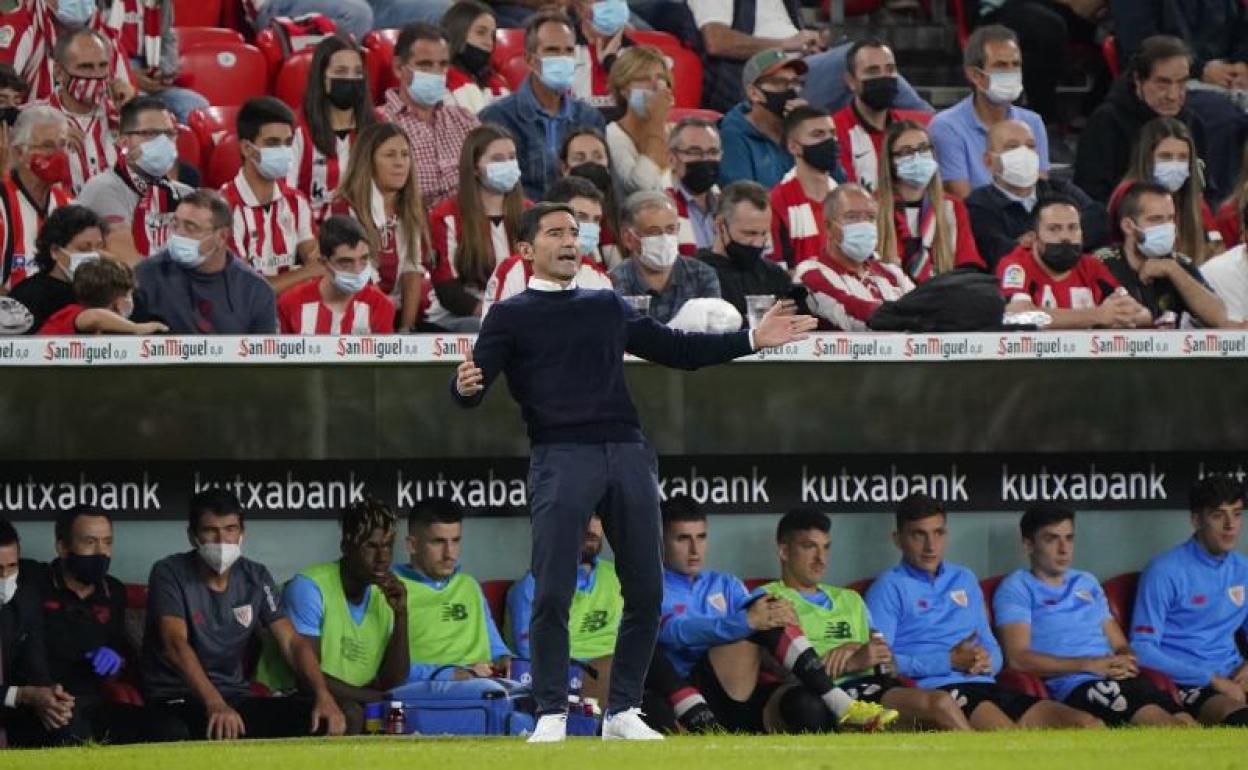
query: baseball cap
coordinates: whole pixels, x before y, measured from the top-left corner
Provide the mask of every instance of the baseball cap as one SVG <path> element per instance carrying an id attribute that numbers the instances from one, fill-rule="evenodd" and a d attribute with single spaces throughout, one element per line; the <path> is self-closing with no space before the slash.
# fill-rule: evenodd
<path id="1" fill-rule="evenodd" d="M 744 88 L 755 83 L 759 78 L 767 76 L 786 66 L 792 67 L 800 74 L 805 74 L 809 68 L 798 54 L 784 51 L 780 49 L 770 49 L 756 54 L 748 60 L 744 67 L 742 84 Z"/>

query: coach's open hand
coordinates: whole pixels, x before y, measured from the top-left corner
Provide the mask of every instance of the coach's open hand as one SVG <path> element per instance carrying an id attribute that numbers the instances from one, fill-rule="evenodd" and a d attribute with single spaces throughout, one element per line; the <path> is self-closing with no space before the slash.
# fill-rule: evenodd
<path id="1" fill-rule="evenodd" d="M 476 366 L 472 358 L 472 352 L 469 350 L 463 363 L 458 366 L 456 388 L 460 395 L 467 397 L 475 395 L 483 389 L 483 374 L 481 369 Z"/>
<path id="2" fill-rule="evenodd" d="M 775 303 L 764 316 L 754 332 L 754 340 L 756 348 L 773 347 L 804 339 L 817 327 L 817 319 L 809 315 L 795 315 L 796 305 L 792 300 L 782 300 Z M 461 379 L 463 370 L 461 366 Z"/>

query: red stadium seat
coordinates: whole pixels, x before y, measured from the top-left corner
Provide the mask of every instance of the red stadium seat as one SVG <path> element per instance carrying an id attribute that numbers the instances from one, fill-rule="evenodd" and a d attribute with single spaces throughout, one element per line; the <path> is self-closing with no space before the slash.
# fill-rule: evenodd
<path id="1" fill-rule="evenodd" d="M 1007 666 L 1001 670 L 997 676 L 997 680 L 1003 686 L 1039 698 L 1049 698 L 1048 693 L 1042 679 L 1033 674 L 1012 669 Z M 1002 574 L 983 579 L 980 583 L 986 611 L 990 625 L 995 626 L 992 605 L 993 598 L 997 589 L 1006 575 Z"/>
<path id="2" fill-rule="evenodd" d="M 1110 34 L 1102 43 L 1101 50 L 1107 66 L 1112 76 L 1116 78 L 1120 75 L 1121 69 L 1121 65 L 1116 44 L 1116 37 Z"/>
<path id="3" fill-rule="evenodd" d="M 180 74 L 177 84 L 198 91 L 213 105 L 240 105 L 252 97 L 264 95 L 268 92 L 268 68 L 263 54 L 254 46 L 236 43 L 219 47 L 201 47 L 179 51 Z"/>
<path id="4" fill-rule="evenodd" d="M 933 117 L 934 113 L 918 110 L 897 110 L 898 116 L 900 120 L 910 120 L 919 124 L 925 127 L 929 125 Z"/>
<path id="5" fill-rule="evenodd" d="M 373 30 L 362 40 L 365 51 L 365 64 L 373 91 L 372 96 L 375 104 L 380 104 L 387 89 L 399 85 L 393 70 L 394 47 L 400 30 L 393 29 Z"/>
<path id="6" fill-rule="evenodd" d="M 674 124 L 686 118 L 696 118 L 706 120 L 717 124 L 723 117 L 722 113 L 715 110 L 700 108 L 694 108 L 678 107 L 674 106 L 669 110 L 668 117 L 669 124 Z"/>
<path id="7" fill-rule="evenodd" d="M 254 44 L 264 56 L 268 67 L 268 74 L 270 82 L 274 81 L 281 67 L 284 55 L 280 41 L 272 28 L 266 28 L 257 33 Z"/>
<path id="8" fill-rule="evenodd" d="M 238 44 L 245 42 L 242 34 L 236 30 L 221 27 L 209 26 L 184 27 L 180 26 L 177 30 L 178 46 L 179 50 L 202 46 L 216 46 Z"/>
<path id="9" fill-rule="evenodd" d="M 516 56 L 524 56 L 524 29 L 499 28 L 496 32 L 496 42 L 491 58 L 491 64 L 496 71 L 502 72 L 505 66 L 510 63 L 511 59 Z"/>
<path id="10" fill-rule="evenodd" d="M 241 158 L 238 138 L 232 132 L 212 148 L 209 161 L 204 171 L 203 186 L 214 189 L 220 187 L 235 177 L 241 166 Z"/>
<path id="11" fill-rule="evenodd" d="M 510 580 L 490 580 L 481 582 L 481 588 L 495 623 L 501 628 L 504 623 L 506 599 L 507 592 L 515 582 Z"/>
<path id="12" fill-rule="evenodd" d="M 846 587 L 865 597 L 866 593 L 874 582 L 874 578 L 869 577 L 855 581 L 847 585 Z"/>
<path id="13" fill-rule="evenodd" d="M 280 99 L 297 112 L 301 109 L 303 94 L 306 89 L 313 54 L 312 50 L 303 50 L 292 55 L 284 62 L 279 71 L 273 90 L 274 95 Z"/>
<path id="14" fill-rule="evenodd" d="M 995 626 L 992 609 L 992 599 L 995 591 L 1004 577 L 1003 574 L 985 578 L 980 581 L 980 587 L 983 595 L 983 599 L 990 626 Z"/>
<path id="15" fill-rule="evenodd" d="M 1129 635 L 1132 610 L 1140 573 L 1136 572 L 1129 572 L 1117 576 L 1102 583 L 1111 614 L 1125 633 Z"/>
<path id="16" fill-rule="evenodd" d="M 201 168 L 203 159 L 201 146 L 194 132 L 191 128 L 180 123 L 177 127 L 177 145 L 178 157 L 183 161 L 195 167 L 198 172 Z"/>
<path id="17" fill-rule="evenodd" d="M 747 591 L 751 592 L 760 587 L 768 583 L 773 582 L 774 578 L 750 578 L 743 581 Z"/>
<path id="18" fill-rule="evenodd" d="M 138 688 L 132 683 L 121 680 L 105 680 L 101 685 L 101 690 L 104 700 L 109 703 L 140 706 L 144 705 L 144 701 Z M 127 668 L 137 667 L 136 662 L 132 662 Z"/>
<path id="19" fill-rule="evenodd" d="M 512 58 L 501 68 L 498 71 L 504 78 L 513 92 L 518 89 L 530 72 L 523 55 L 519 55 Z"/>
<path id="20" fill-rule="evenodd" d="M 846 17 L 862 15 L 872 13 L 879 9 L 883 0 L 844 0 L 844 13 Z M 831 17 L 831 4 L 832 0 L 822 0 L 822 12 L 825 17 Z"/>
<path id="21" fill-rule="evenodd" d="M 193 110 L 188 117 L 188 125 L 194 133 L 201 149 L 200 169 L 206 169 L 209 162 L 213 146 L 227 134 L 232 133 L 236 130 L 236 121 L 239 108 L 235 106 L 214 106 L 203 109 Z"/>
<path id="22" fill-rule="evenodd" d="M 173 26 L 179 29 L 186 27 L 217 27 L 222 26 L 223 4 L 222 0 L 174 0 L 173 4 L 174 8 Z"/>
<path id="23" fill-rule="evenodd" d="M 967 17 L 965 5 L 965 0 L 952 0 L 951 5 L 957 30 L 958 40 L 960 48 L 965 48 L 968 39 L 970 35 L 970 25 Z"/>
<path id="24" fill-rule="evenodd" d="M 669 60 L 674 76 L 674 106 L 686 108 L 698 108 L 701 103 L 703 79 L 701 59 L 696 53 L 684 45 L 674 35 L 664 32 L 635 30 L 627 33 L 636 44 L 652 46 L 660 50 Z"/>

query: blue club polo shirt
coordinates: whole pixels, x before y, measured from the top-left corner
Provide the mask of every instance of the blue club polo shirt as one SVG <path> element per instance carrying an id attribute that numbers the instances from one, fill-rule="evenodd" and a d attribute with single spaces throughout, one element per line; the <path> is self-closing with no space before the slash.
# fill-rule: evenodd
<path id="1" fill-rule="evenodd" d="M 992 183 L 992 176 L 983 159 L 988 143 L 988 130 L 976 113 L 974 107 L 974 95 L 970 95 L 951 107 L 936 114 L 928 128 L 943 182 L 968 181 L 972 189 Z M 1050 168 L 1048 138 L 1043 120 L 1037 113 L 1025 108 L 1011 105 L 1007 115 L 1008 119 L 1022 121 L 1029 126 L 1035 138 L 1041 173 L 1047 172 Z"/>

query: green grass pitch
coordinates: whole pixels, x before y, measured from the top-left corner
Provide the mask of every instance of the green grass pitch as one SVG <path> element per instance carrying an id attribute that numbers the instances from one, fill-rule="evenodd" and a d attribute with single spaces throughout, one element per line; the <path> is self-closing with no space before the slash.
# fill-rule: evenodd
<path id="1" fill-rule="evenodd" d="M 191 743 L 162 746 L 97 747 L 0 753 L 0 767 L 45 770 L 142 770 L 170 768 L 176 770 L 348 770 L 380 768 L 399 770 L 460 770 L 742 770 L 757 768 L 790 768 L 797 770 L 920 770 L 954 767 L 958 770 L 1042 770 L 1184 768 L 1219 770 L 1248 767 L 1248 730 L 1195 728 L 1186 730 L 1136 729 L 1090 732 L 1013 732 L 993 734 L 911 734 L 745 737 L 734 736 L 676 737 L 661 743 L 604 743 L 597 739 L 575 738 L 562 745 L 528 746 L 516 738 L 445 739 L 423 738 L 310 739 L 219 744 Z"/>

